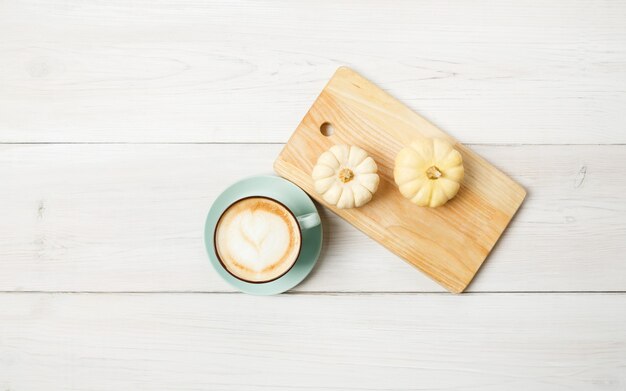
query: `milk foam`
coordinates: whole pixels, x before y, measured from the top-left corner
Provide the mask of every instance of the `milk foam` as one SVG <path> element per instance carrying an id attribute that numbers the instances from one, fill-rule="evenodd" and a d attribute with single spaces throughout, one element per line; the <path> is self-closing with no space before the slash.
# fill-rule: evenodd
<path id="1" fill-rule="evenodd" d="M 285 208 L 271 200 L 260 198 L 253 198 L 240 201 L 230 207 L 222 217 L 217 228 L 216 245 L 220 258 L 229 271 L 242 279 L 252 281 L 268 281 L 281 275 L 290 268 L 299 252 L 300 242 L 300 236 L 297 223 L 292 215 Z"/>

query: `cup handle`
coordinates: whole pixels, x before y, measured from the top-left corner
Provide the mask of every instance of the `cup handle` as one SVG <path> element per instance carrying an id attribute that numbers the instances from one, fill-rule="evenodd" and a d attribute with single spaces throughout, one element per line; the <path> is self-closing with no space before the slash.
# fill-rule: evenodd
<path id="1" fill-rule="evenodd" d="M 322 223 L 321 222 L 319 215 L 315 212 L 307 214 L 296 217 L 300 226 L 303 230 L 309 229 L 317 226 Z"/>

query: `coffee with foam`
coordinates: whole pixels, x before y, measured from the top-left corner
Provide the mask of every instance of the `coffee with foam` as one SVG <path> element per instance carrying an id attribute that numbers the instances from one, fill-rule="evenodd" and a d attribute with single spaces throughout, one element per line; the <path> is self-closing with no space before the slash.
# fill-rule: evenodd
<path id="1" fill-rule="evenodd" d="M 239 279 L 250 282 L 269 282 L 282 276 L 292 267 L 299 255 L 301 244 L 301 235 L 298 223 L 293 214 L 281 204 L 271 199 L 262 197 L 252 197 L 238 201 L 229 207 L 222 215 L 217 225 L 215 235 L 215 244 L 216 252 L 220 261 L 227 271 Z"/>

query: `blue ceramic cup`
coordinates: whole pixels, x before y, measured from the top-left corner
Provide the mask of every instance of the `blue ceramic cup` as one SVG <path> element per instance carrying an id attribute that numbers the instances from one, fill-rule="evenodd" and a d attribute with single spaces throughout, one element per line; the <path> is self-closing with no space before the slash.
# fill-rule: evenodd
<path id="1" fill-rule="evenodd" d="M 302 232 L 315 227 L 321 223 L 320 218 L 317 212 L 312 212 L 297 216 L 285 205 L 279 200 L 266 196 L 249 196 L 241 199 L 237 200 L 227 207 L 219 218 L 216 227 L 213 240 L 214 251 L 222 267 L 234 277 L 245 282 L 259 284 L 273 281 L 285 275 L 296 263 L 302 247 Z M 243 202 L 248 202 L 253 201 L 255 207 L 260 202 L 264 204 L 270 204 L 272 209 L 281 211 L 292 217 L 291 224 L 295 223 L 295 231 L 298 238 L 297 243 L 297 247 L 295 246 L 288 251 L 294 255 L 292 259 L 288 259 L 279 265 L 283 268 L 287 267 L 283 272 L 277 275 L 272 275 L 265 279 L 255 281 L 249 280 L 230 269 L 220 253 L 220 249 L 218 245 L 218 234 L 220 225 L 231 209 Z M 268 230 L 267 224 L 261 224 Z"/>
<path id="2" fill-rule="evenodd" d="M 276 176 L 255 176 L 240 181 L 232 185 L 219 195 L 211 207 L 206 220 L 204 236 L 205 246 L 212 265 L 218 274 L 229 284 L 242 292 L 259 295 L 269 295 L 281 293 L 292 288 L 298 284 L 311 272 L 320 254 L 322 243 L 322 225 L 315 205 L 305 192 L 291 182 Z M 251 282 L 243 280 L 230 273 L 222 263 L 216 250 L 215 241 L 215 231 L 221 217 L 228 208 L 244 198 L 261 197 L 270 199 L 280 204 L 294 216 L 298 222 L 301 235 L 299 255 L 289 270 L 279 277 L 267 282 Z"/>

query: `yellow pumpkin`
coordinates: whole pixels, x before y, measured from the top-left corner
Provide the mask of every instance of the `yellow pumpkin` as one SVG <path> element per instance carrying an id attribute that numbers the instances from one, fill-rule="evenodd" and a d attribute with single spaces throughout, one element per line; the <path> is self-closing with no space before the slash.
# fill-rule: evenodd
<path id="1" fill-rule="evenodd" d="M 461 154 L 446 140 L 437 138 L 424 138 L 415 140 L 399 152 L 395 160 L 394 179 L 402 195 L 414 203 L 420 206 L 437 207 L 443 205 L 457 194 L 464 175 L 464 168 Z"/>

